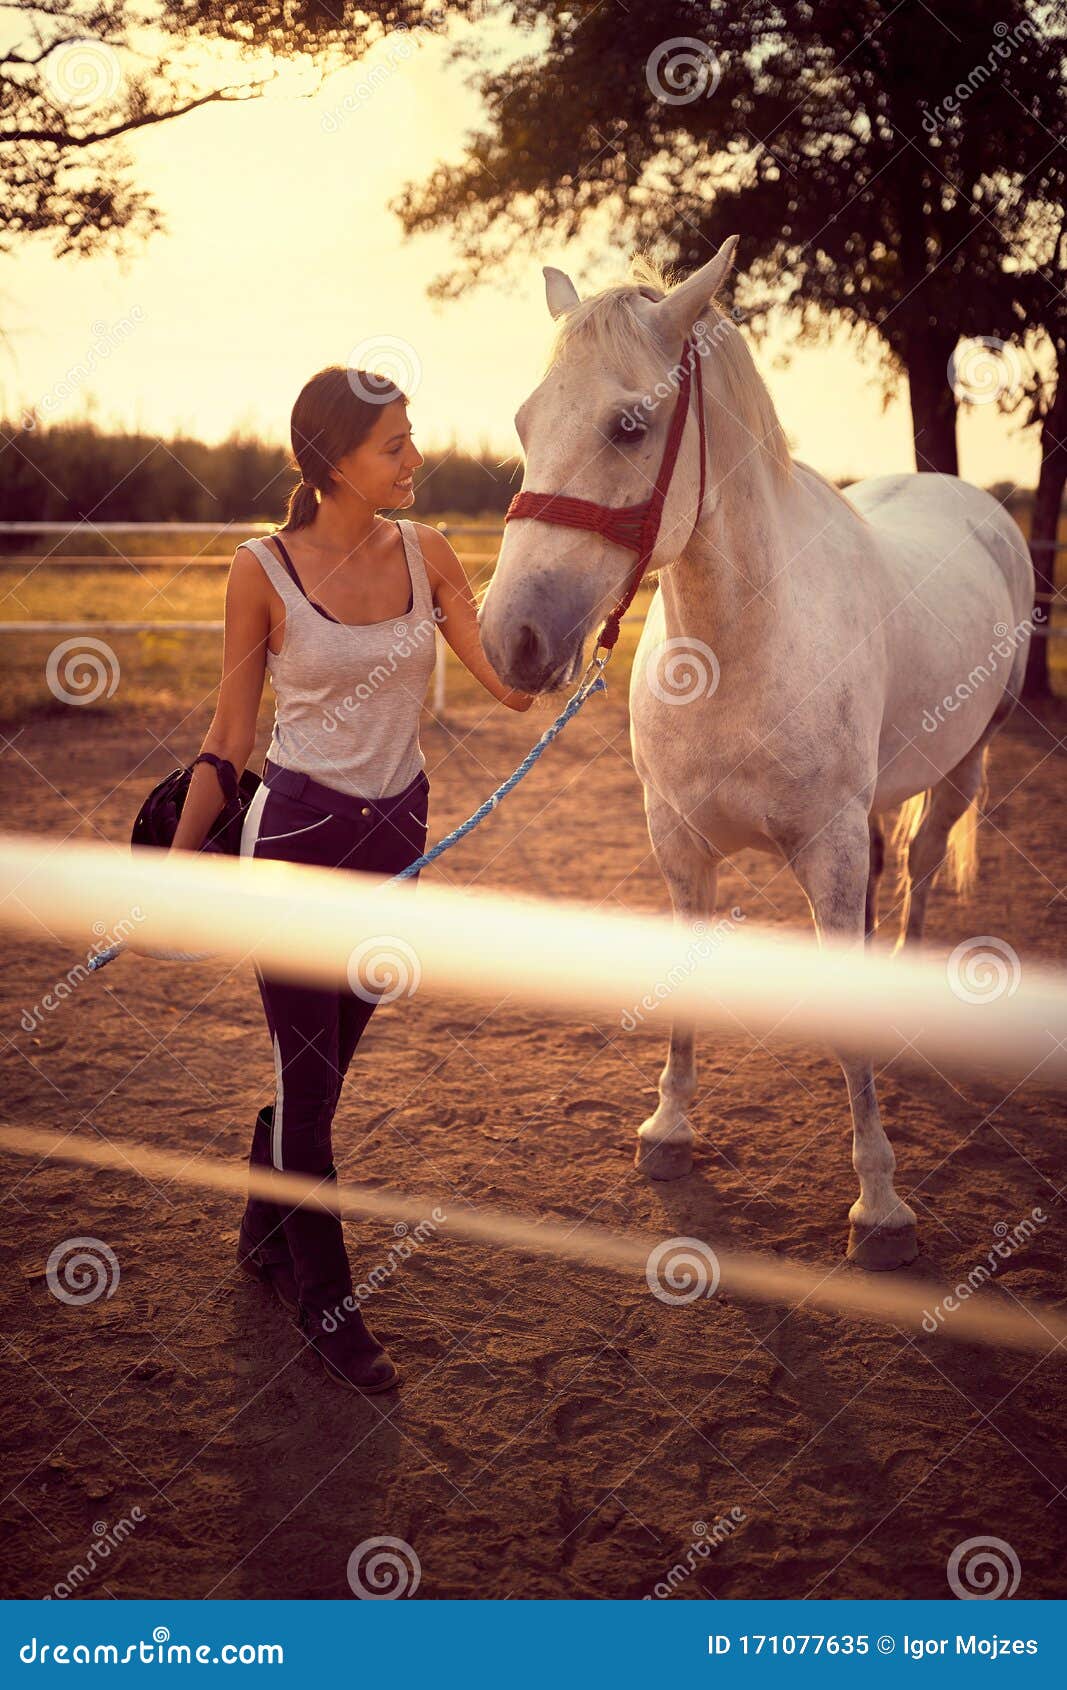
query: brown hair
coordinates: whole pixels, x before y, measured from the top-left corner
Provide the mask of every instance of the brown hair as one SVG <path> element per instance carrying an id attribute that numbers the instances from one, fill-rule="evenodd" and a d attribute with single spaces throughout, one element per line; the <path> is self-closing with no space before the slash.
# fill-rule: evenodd
<path id="1" fill-rule="evenodd" d="M 292 452 L 303 480 L 290 494 L 284 530 L 293 530 L 308 526 L 314 521 L 319 495 L 330 490 L 335 464 L 368 437 L 385 404 L 398 400 L 406 402 L 407 396 L 388 377 L 335 364 L 319 371 L 302 388 L 293 407 L 291 418 Z"/>

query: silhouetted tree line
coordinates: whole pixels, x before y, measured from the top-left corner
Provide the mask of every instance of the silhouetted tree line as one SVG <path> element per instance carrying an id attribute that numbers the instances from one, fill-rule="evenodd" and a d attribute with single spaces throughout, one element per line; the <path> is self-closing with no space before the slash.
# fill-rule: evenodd
<path id="1" fill-rule="evenodd" d="M 183 436 L 165 440 L 150 434 L 104 432 L 92 421 L 33 427 L 0 420 L 0 520 L 73 521 L 283 521 L 289 491 L 299 478 L 284 447 L 237 434 L 214 446 Z M 501 516 L 519 482 L 517 460 L 501 460 L 489 453 L 453 449 L 428 453 L 416 479 L 418 512 Z"/>

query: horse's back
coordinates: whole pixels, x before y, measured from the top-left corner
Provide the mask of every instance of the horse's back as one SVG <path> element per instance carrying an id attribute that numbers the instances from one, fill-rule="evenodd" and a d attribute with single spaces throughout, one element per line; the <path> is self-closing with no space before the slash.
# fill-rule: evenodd
<path id="1" fill-rule="evenodd" d="M 1023 535 L 1014 520 L 993 495 L 954 475 L 921 472 L 883 475 L 862 480 L 847 488 L 845 496 L 880 535 L 921 559 L 924 554 L 934 563 L 957 562 L 964 568 L 978 547 L 1002 575 L 1014 608 L 1020 617 L 1027 615 L 1032 607 L 1034 584 L 1032 563 Z"/>

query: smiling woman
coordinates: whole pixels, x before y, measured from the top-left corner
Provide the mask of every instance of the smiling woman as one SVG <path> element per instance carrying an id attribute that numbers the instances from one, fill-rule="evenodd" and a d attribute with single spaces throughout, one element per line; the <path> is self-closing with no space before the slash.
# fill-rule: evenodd
<path id="1" fill-rule="evenodd" d="M 442 535 L 423 525 L 379 515 L 414 503 L 413 477 L 423 458 L 413 443 L 404 394 L 388 379 L 364 370 L 332 365 L 318 372 L 300 391 L 291 418 L 292 450 L 302 478 L 290 497 L 286 525 L 269 538 L 246 541 L 235 552 L 227 590 L 223 673 L 218 705 L 202 750 L 242 769 L 253 748 L 264 679 L 269 671 L 277 703 L 261 784 L 245 814 L 240 855 L 388 876 L 414 865 L 426 843 L 429 783 L 419 736 L 420 711 L 435 659 L 437 629 L 494 698 L 519 711 L 529 708 L 533 698 L 502 683 L 481 649 L 474 595 L 460 562 Z M 256 971 L 274 1055 L 275 1101 L 258 1111 L 250 1163 L 336 1180 L 331 1129 L 347 1070 L 376 1004 L 409 990 L 404 949 L 372 937 L 364 961 L 366 985 L 341 990 L 306 986 Z M 330 1376 L 352 1389 L 379 1392 L 397 1384 L 399 1372 L 354 1305 L 340 1324 L 334 1312 L 352 1304 L 352 1275 L 338 1215 L 250 1198 L 240 1227 L 240 1265 L 271 1289 L 296 1320 Z M 195 766 L 172 848 L 197 851 L 218 811 L 220 795 L 215 769 L 202 761 Z"/>

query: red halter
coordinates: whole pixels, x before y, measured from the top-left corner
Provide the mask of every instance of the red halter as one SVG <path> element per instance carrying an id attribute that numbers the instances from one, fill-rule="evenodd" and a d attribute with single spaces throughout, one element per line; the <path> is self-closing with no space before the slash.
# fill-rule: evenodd
<path id="1" fill-rule="evenodd" d="M 663 506 L 671 481 L 686 422 L 691 389 L 695 375 L 700 454 L 700 481 L 698 518 L 704 502 L 706 463 L 705 421 L 699 350 L 691 336 L 684 344 L 682 368 L 677 396 L 657 478 L 650 497 L 637 505 L 609 506 L 560 494 L 521 491 L 512 498 L 504 518 L 505 523 L 516 518 L 531 518 L 597 533 L 616 544 L 638 554 L 624 594 L 606 620 L 596 643 L 610 652 L 618 638 L 621 620 L 633 599 L 647 567 L 659 533 Z"/>

